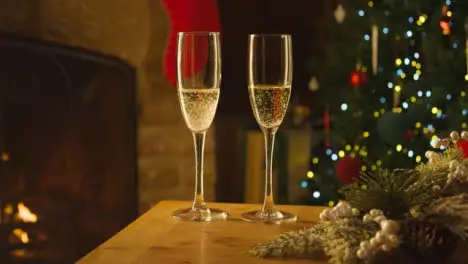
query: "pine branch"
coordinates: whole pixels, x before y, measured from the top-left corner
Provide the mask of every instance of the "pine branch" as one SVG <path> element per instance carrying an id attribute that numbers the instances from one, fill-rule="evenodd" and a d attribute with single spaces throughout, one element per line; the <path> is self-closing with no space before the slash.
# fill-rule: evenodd
<path id="1" fill-rule="evenodd" d="M 453 196 L 439 199 L 433 202 L 429 207 L 423 214 L 423 220 L 437 224 L 445 227 L 450 230 L 453 234 L 457 236 L 463 240 L 468 240 L 468 194 L 460 194 L 462 195 Z"/>
<path id="2" fill-rule="evenodd" d="M 323 250 L 324 236 L 326 232 L 327 225 L 319 224 L 311 228 L 282 234 L 276 239 L 266 243 L 255 245 L 248 253 L 253 256 L 260 257 L 275 257 L 298 256 L 309 255 L 317 252 Z"/>
<path id="3" fill-rule="evenodd" d="M 321 251 L 330 257 L 329 263 L 336 264 L 354 264 L 363 263 L 356 257 L 356 253 L 361 241 L 370 239 L 380 228 L 374 223 L 365 223 L 358 219 L 341 219 L 339 220 L 322 222 L 308 229 L 295 232 L 285 233 L 275 240 L 263 244 L 259 244 L 249 251 L 249 254 L 258 257 L 271 257 L 308 256 Z"/>
<path id="4" fill-rule="evenodd" d="M 347 201 L 351 203 L 353 207 L 355 207 L 365 212 L 378 208 L 384 211 L 385 215 L 392 219 L 402 219 L 426 206 L 436 197 L 437 193 L 432 190 L 434 185 L 445 181 L 445 175 L 441 173 L 435 174 L 433 172 L 431 177 L 424 178 L 418 171 L 408 170 L 396 170 L 392 171 L 386 170 L 382 170 L 371 173 L 362 174 L 355 184 L 344 187 L 341 191 Z"/>
<path id="5" fill-rule="evenodd" d="M 456 160 L 462 163 L 464 160 L 462 151 L 459 148 L 455 147 L 450 147 L 440 154 L 440 158 L 438 158 L 436 162 L 424 163 L 420 165 L 415 169 L 420 172 L 421 175 L 425 176 L 429 176 L 433 174 L 435 172 L 447 172 L 451 161 Z"/>

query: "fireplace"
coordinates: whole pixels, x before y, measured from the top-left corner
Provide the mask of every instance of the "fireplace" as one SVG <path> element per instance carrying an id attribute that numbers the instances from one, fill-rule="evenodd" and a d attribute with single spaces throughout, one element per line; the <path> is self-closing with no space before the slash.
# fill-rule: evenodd
<path id="1" fill-rule="evenodd" d="M 138 211 L 137 189 L 135 71 L 123 61 L 90 51 L 66 47 L 50 43 L 0 34 L 0 263 L 71 263 L 113 235 L 137 217 Z"/>

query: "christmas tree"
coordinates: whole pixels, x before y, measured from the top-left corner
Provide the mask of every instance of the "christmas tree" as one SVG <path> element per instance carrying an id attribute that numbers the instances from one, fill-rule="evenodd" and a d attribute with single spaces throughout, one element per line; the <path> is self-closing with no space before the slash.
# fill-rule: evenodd
<path id="1" fill-rule="evenodd" d="M 427 158 L 425 153 L 431 143 L 447 135 L 450 131 L 467 129 L 468 101 L 466 96 L 467 68 L 467 55 L 466 50 L 468 24 L 467 20 L 468 0 L 349 0 L 337 4 L 333 13 L 329 15 L 323 31 L 328 41 L 326 50 L 322 55 L 311 59 L 311 80 L 310 87 L 320 99 L 313 112 L 321 112 L 320 117 L 313 123 L 322 131 L 319 145 L 312 150 L 311 167 L 301 186 L 310 190 L 307 204 L 333 204 L 341 197 L 337 191 L 342 185 L 351 184 L 362 172 L 375 171 L 379 169 L 412 168 Z"/>

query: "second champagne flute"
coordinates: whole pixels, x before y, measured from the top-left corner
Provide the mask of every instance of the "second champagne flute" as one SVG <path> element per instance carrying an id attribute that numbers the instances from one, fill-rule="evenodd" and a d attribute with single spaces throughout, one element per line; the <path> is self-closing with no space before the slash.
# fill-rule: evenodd
<path id="1" fill-rule="evenodd" d="M 291 92 L 292 76 L 292 57 L 291 36 L 282 34 L 264 35 L 258 35 L 254 34 L 249 36 L 248 73 L 248 85 L 250 100 L 255 117 L 264 135 L 265 141 L 265 196 L 263 206 L 261 210 L 243 213 L 240 217 L 244 220 L 252 222 L 280 223 L 286 221 L 295 221 L 297 217 L 292 213 L 281 211 L 275 206 L 273 195 L 272 172 L 273 151 L 274 145 L 275 135 L 286 113 L 288 106 Z"/>

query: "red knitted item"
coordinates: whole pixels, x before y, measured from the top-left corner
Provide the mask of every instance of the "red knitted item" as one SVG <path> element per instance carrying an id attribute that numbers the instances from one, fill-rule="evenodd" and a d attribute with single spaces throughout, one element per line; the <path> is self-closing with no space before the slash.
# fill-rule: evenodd
<path id="1" fill-rule="evenodd" d="M 217 0 L 162 0 L 169 15 L 171 26 L 170 36 L 166 46 L 164 58 L 164 69 L 166 77 L 175 87 L 176 83 L 176 64 L 177 34 L 180 32 L 195 31 L 202 31 L 219 32 L 220 30 L 219 14 L 218 13 Z M 198 57 L 202 59 L 195 63 L 195 67 L 201 69 L 204 65 L 203 55 Z"/>

